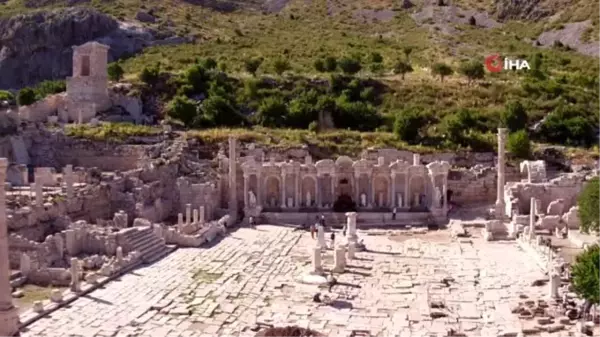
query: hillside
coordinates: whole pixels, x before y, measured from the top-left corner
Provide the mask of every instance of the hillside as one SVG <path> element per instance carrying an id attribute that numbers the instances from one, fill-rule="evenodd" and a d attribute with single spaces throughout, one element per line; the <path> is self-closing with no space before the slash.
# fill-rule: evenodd
<path id="1" fill-rule="evenodd" d="M 70 35 L 52 25 L 46 25 L 42 33 L 36 33 L 37 26 L 23 24 L 31 11 L 43 11 L 40 15 L 57 17 L 57 27 L 86 21 L 78 18 L 101 17 L 101 21 L 114 20 L 110 27 L 87 38 L 111 42 L 112 59 L 121 58 L 126 81 L 136 82 L 144 98 L 158 98 L 159 113 L 184 122 L 189 127 L 251 126 L 308 128 L 313 121 L 331 119 L 338 128 L 366 131 L 392 131 L 409 133 L 399 136 L 406 141 L 439 147 L 467 147 L 487 150 L 493 142 L 495 126 L 506 121 L 506 111 L 525 111 L 519 128 L 530 127 L 530 136 L 538 141 L 581 146 L 596 144 L 598 117 L 598 4 L 585 0 L 529 0 L 525 1 L 427 0 L 251 0 L 144 1 L 128 0 L 59 1 L 7 0 L 0 8 L 4 24 L 0 20 L 0 47 L 13 46 L 0 55 L 0 68 L 12 54 L 10 69 L 20 69 L 2 86 L 13 88 L 45 79 L 60 79 L 70 71 L 67 49 L 81 39 L 79 28 Z M 528 60 L 535 69 L 530 72 L 486 73 L 472 81 L 461 73 L 463 62 L 482 63 L 484 57 L 495 53 Z M 347 64 L 346 75 L 341 75 L 341 63 L 334 71 L 315 68 L 315 62 L 325 62 L 328 57 Z M 454 73 L 443 78 L 436 75 L 435 63 L 447 64 Z M 18 50 L 23 36 L 33 45 L 30 56 Z M 81 6 L 98 10 L 76 14 L 59 8 Z M 46 36 L 61 35 L 60 46 L 48 45 Z M 60 58 L 47 73 L 43 60 Z M 113 46 L 128 46 L 137 40 L 137 47 L 127 50 Z M 255 76 L 248 74 L 253 62 L 258 66 Z M 38 65 L 35 71 L 24 71 L 30 64 Z M 407 64 L 411 71 L 401 75 Z M 351 69 L 355 61 L 360 69 Z M 37 55 L 37 62 L 28 62 Z"/>

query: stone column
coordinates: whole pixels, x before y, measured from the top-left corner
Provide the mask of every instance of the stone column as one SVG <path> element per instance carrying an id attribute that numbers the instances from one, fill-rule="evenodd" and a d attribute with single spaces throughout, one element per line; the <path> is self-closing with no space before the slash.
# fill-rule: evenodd
<path id="1" fill-rule="evenodd" d="M 320 178 L 321 176 L 317 174 L 316 177 L 316 187 L 315 196 L 316 206 L 319 208 L 323 206 L 321 204 L 322 200 L 320 184 Z"/>
<path id="2" fill-rule="evenodd" d="M 444 216 L 446 216 L 448 212 L 448 208 L 447 191 L 447 174 L 444 174 L 443 181 L 442 193 L 443 203 L 442 208 L 443 206 L 443 212 Z"/>
<path id="3" fill-rule="evenodd" d="M 301 199 L 300 180 L 300 174 L 301 173 L 297 172 L 295 174 L 295 185 L 294 192 L 295 190 L 294 206 L 295 208 L 299 208 L 301 204 Z"/>
<path id="4" fill-rule="evenodd" d="M 391 207 L 394 208 L 398 202 L 397 200 L 396 202 L 396 174 L 394 173 L 393 172 L 391 177 L 392 177 L 391 181 L 392 185 L 391 192 L 392 190 L 392 196 L 390 199 L 392 204 Z"/>
<path id="5" fill-rule="evenodd" d="M 410 201 L 412 197 L 409 192 L 410 192 L 409 186 L 410 178 L 408 172 L 408 170 L 405 174 L 404 194 L 403 199 L 403 207 L 410 207 L 411 203 L 411 201 Z"/>
<path id="6" fill-rule="evenodd" d="M 334 203 L 336 198 L 335 191 L 335 183 L 337 178 L 333 173 L 331 176 L 331 207 L 333 207 L 333 203 Z"/>
<path id="7" fill-rule="evenodd" d="M 204 206 L 200 206 L 199 209 L 199 221 L 202 225 L 205 221 L 205 208 Z"/>
<path id="8" fill-rule="evenodd" d="M 71 282 L 70 287 L 71 291 L 75 292 L 79 292 L 81 290 L 80 287 L 79 270 L 80 272 L 79 264 L 79 260 L 76 258 L 71 258 L 71 269 L 70 267 L 71 275 Z"/>
<path id="9" fill-rule="evenodd" d="M 280 203 L 282 208 L 287 208 L 287 202 L 286 183 L 286 178 L 287 174 L 282 172 L 281 179 L 282 179 L 281 186 L 281 201 Z"/>
<path id="10" fill-rule="evenodd" d="M 335 247 L 334 261 L 334 265 L 333 272 L 338 273 L 342 273 L 345 271 L 346 263 L 346 254 L 344 246 L 340 245 L 341 246 Z"/>
<path id="11" fill-rule="evenodd" d="M 78 124 L 83 124 L 83 119 L 82 110 L 80 107 L 77 111 L 78 115 L 78 120 L 77 118 Z"/>
<path id="12" fill-rule="evenodd" d="M 191 204 L 186 204 L 186 208 L 185 212 L 186 216 L 185 221 L 186 219 L 186 224 L 190 224 L 191 222 Z"/>
<path id="13" fill-rule="evenodd" d="M 360 207 L 362 207 L 362 205 L 360 203 L 360 185 L 359 187 L 360 181 L 360 174 L 355 174 L 355 200 L 356 204 Z"/>
<path id="14" fill-rule="evenodd" d="M 124 255 L 123 250 L 121 246 L 118 246 L 116 250 L 116 261 L 119 266 L 122 266 L 123 262 Z"/>
<path id="15" fill-rule="evenodd" d="M 495 206 L 495 216 L 497 220 L 502 220 L 506 217 L 504 215 L 505 211 L 504 193 L 505 177 L 505 152 L 506 134 L 507 128 L 498 128 L 498 151 L 497 174 L 497 198 Z"/>
<path id="16" fill-rule="evenodd" d="M 183 227 L 184 221 L 183 213 L 178 213 L 178 219 L 177 224 L 179 228 Z"/>
<path id="17" fill-rule="evenodd" d="M 548 296 L 553 299 L 555 299 L 559 298 L 559 293 L 558 291 L 560 286 L 561 280 L 561 278 L 559 274 L 553 273 L 550 278 L 549 287 L 549 294 Z"/>
<path id="18" fill-rule="evenodd" d="M 193 223 L 198 223 L 199 219 L 199 213 L 198 209 L 194 209 L 193 212 Z"/>
<path id="19" fill-rule="evenodd" d="M 347 230 L 348 240 L 354 242 L 356 242 L 357 237 L 356 232 L 356 227 L 357 213 L 355 212 L 348 212 L 347 214 L 346 212 L 347 220 Z"/>
<path id="20" fill-rule="evenodd" d="M 36 182 L 32 184 L 34 188 L 35 192 L 35 195 L 36 205 L 39 207 L 43 206 L 43 183 L 41 182 Z"/>
<path id="21" fill-rule="evenodd" d="M 248 187 L 249 181 L 248 183 L 249 177 L 246 175 L 243 176 L 244 182 L 244 207 L 249 207 L 249 185 Z"/>
<path id="22" fill-rule="evenodd" d="M 530 236 L 532 237 L 536 236 L 534 235 L 535 231 L 535 219 L 536 203 L 535 198 L 532 197 L 530 200 L 530 211 L 529 224 L 529 228 Z"/>
<path id="23" fill-rule="evenodd" d="M 230 216 L 233 220 L 234 223 L 237 222 L 238 215 L 237 194 L 237 155 L 236 153 L 237 141 L 235 137 L 229 137 L 229 210 Z"/>
<path id="24" fill-rule="evenodd" d="M 321 255 L 321 248 L 315 246 L 312 250 L 312 267 L 313 269 L 312 274 L 321 275 L 323 274 L 322 260 Z"/>
<path id="25" fill-rule="evenodd" d="M 74 189 L 73 182 L 73 168 L 71 164 L 65 166 L 64 171 L 64 179 L 66 187 L 66 191 L 67 199 L 68 200 L 72 199 L 73 195 L 73 187 Z"/>
<path id="26" fill-rule="evenodd" d="M 6 219 L 6 208 L 5 189 L 1 187 L 0 192 L 0 336 L 13 336 L 18 332 L 19 314 L 17 308 L 13 305 L 12 301 L 10 281 L 10 271 L 8 253 L 8 233 Z M 6 171 L 9 161 L 5 158 L 0 158 L 0 181 L 3 187 L 6 179 Z"/>
<path id="27" fill-rule="evenodd" d="M 375 190 L 373 181 L 374 177 L 373 174 L 370 174 L 369 177 L 369 193 L 370 195 L 368 199 L 367 198 L 369 208 L 372 208 L 375 202 Z"/>
<path id="28" fill-rule="evenodd" d="M 25 187 L 28 183 L 29 185 L 29 174 L 28 169 L 26 165 L 19 165 L 19 168 L 22 179 L 22 183 Z"/>
<path id="29" fill-rule="evenodd" d="M 318 225 L 317 228 L 317 247 L 321 248 L 322 249 L 326 248 L 325 231 L 323 226 L 322 225 Z"/>

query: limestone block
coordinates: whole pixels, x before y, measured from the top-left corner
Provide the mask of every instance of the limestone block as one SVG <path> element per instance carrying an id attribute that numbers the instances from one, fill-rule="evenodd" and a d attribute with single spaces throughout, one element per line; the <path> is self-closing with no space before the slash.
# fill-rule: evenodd
<path id="1" fill-rule="evenodd" d="M 557 227 L 559 227 L 561 217 L 558 215 L 548 215 L 544 216 L 540 216 L 537 225 L 538 228 L 548 230 L 553 230 Z"/>
<path id="2" fill-rule="evenodd" d="M 35 301 L 33 304 L 33 311 L 37 313 L 42 313 L 44 310 L 44 306 L 42 301 Z"/>
<path id="3" fill-rule="evenodd" d="M 53 302 L 58 303 L 62 302 L 63 298 L 63 296 L 62 291 L 61 291 L 58 289 L 53 289 L 51 292 L 50 296 L 50 300 Z"/>
<path id="4" fill-rule="evenodd" d="M 23 253 L 21 254 L 20 265 L 20 270 L 23 276 L 26 277 L 28 276 L 31 270 L 31 259 L 27 253 Z"/>
<path id="5" fill-rule="evenodd" d="M 87 283 L 92 284 L 96 284 L 98 281 L 98 276 L 97 274 L 92 272 L 87 274 L 85 279 Z"/>
<path id="6" fill-rule="evenodd" d="M 549 215 L 562 215 L 564 212 L 565 203 L 564 199 L 558 199 L 551 202 L 550 203 L 547 208 L 546 214 Z"/>
<path id="7" fill-rule="evenodd" d="M 569 229 L 578 229 L 580 226 L 580 219 L 578 213 L 578 208 L 579 207 L 575 206 L 570 208 L 568 212 L 563 215 L 562 219 Z"/>
<path id="8" fill-rule="evenodd" d="M 135 220 L 134 218 L 133 226 L 136 227 L 151 227 L 152 225 L 152 224 L 149 220 L 142 218 L 136 218 Z"/>

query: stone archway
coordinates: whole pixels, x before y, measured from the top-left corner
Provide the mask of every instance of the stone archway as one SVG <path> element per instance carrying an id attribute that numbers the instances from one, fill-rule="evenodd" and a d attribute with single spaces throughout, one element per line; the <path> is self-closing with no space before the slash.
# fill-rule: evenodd
<path id="1" fill-rule="evenodd" d="M 426 187 L 427 187 L 424 176 L 416 175 L 418 176 L 412 176 L 409 181 L 409 201 L 408 205 L 412 208 L 418 208 L 420 209 L 428 207 L 428 199 Z"/>
<path id="2" fill-rule="evenodd" d="M 350 181 L 346 178 L 341 178 L 338 183 L 338 191 L 336 199 L 333 205 L 334 212 L 355 212 L 357 209 L 356 204 L 352 197 L 352 186 L 350 185 Z"/>
<path id="3" fill-rule="evenodd" d="M 281 207 L 281 192 L 280 181 L 277 177 L 273 176 L 268 176 L 265 182 L 265 196 L 266 198 L 264 204 L 270 207 Z"/>
<path id="4" fill-rule="evenodd" d="M 387 207 L 389 204 L 389 181 L 385 178 L 377 175 L 374 179 L 374 194 L 375 192 L 374 199 L 375 205 L 378 207 Z"/>
<path id="5" fill-rule="evenodd" d="M 305 176 L 302 180 L 302 185 L 301 189 L 302 193 L 301 198 L 303 207 L 313 207 L 316 203 L 316 178 L 312 176 Z"/>

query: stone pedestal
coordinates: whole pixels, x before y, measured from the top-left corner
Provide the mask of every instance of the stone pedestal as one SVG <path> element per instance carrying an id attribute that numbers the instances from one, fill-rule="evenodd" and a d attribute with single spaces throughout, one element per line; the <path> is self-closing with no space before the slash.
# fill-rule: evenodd
<path id="1" fill-rule="evenodd" d="M 312 250 L 312 270 L 311 274 L 318 275 L 322 275 L 324 274 L 322 264 L 321 252 L 321 248 L 315 246 Z"/>
<path id="2" fill-rule="evenodd" d="M 51 292 L 50 299 L 52 302 L 57 303 L 61 303 L 63 300 L 62 292 L 58 289 L 53 289 Z"/>
<path id="3" fill-rule="evenodd" d="M 348 245 L 347 258 L 350 259 L 355 259 L 356 256 L 355 255 L 357 250 L 355 242 L 349 242 Z"/>
<path id="4" fill-rule="evenodd" d="M 193 212 L 193 223 L 198 223 L 199 219 L 199 211 L 196 209 L 194 209 Z"/>
<path id="5" fill-rule="evenodd" d="M 73 168 L 71 164 L 65 166 L 64 171 L 64 176 L 65 186 L 66 190 L 67 200 L 73 199 L 74 189 Z"/>
<path id="6" fill-rule="evenodd" d="M 199 221 L 200 223 L 204 223 L 205 221 L 205 208 L 204 206 L 200 206 L 199 209 Z"/>
<path id="7" fill-rule="evenodd" d="M 321 248 L 319 249 L 324 249 L 326 248 L 325 231 L 323 226 L 322 225 L 318 225 L 320 226 L 317 226 L 317 247 Z"/>
<path id="8" fill-rule="evenodd" d="M 346 212 L 347 220 L 347 229 L 348 241 L 351 242 L 356 242 L 357 238 L 356 229 L 357 212 L 348 212 L 347 214 Z"/>
<path id="9" fill-rule="evenodd" d="M 178 228 L 182 228 L 184 224 L 184 220 L 183 213 L 178 213 L 177 224 Z"/>
<path id="10" fill-rule="evenodd" d="M 343 246 L 339 246 L 335 248 L 334 259 L 334 267 L 333 272 L 338 273 L 342 273 L 345 271 L 346 263 L 346 252 L 344 247 Z"/>
<path id="11" fill-rule="evenodd" d="M 70 287 L 71 291 L 76 292 L 81 292 L 79 274 L 80 270 L 79 261 L 77 258 L 71 258 L 71 269 L 70 267 L 71 275 L 71 280 Z"/>
<path id="12" fill-rule="evenodd" d="M 561 280 L 561 276 L 555 273 L 551 275 L 549 285 L 549 292 L 548 296 L 553 299 L 558 299 L 559 295 L 558 291 L 560 286 Z"/>

